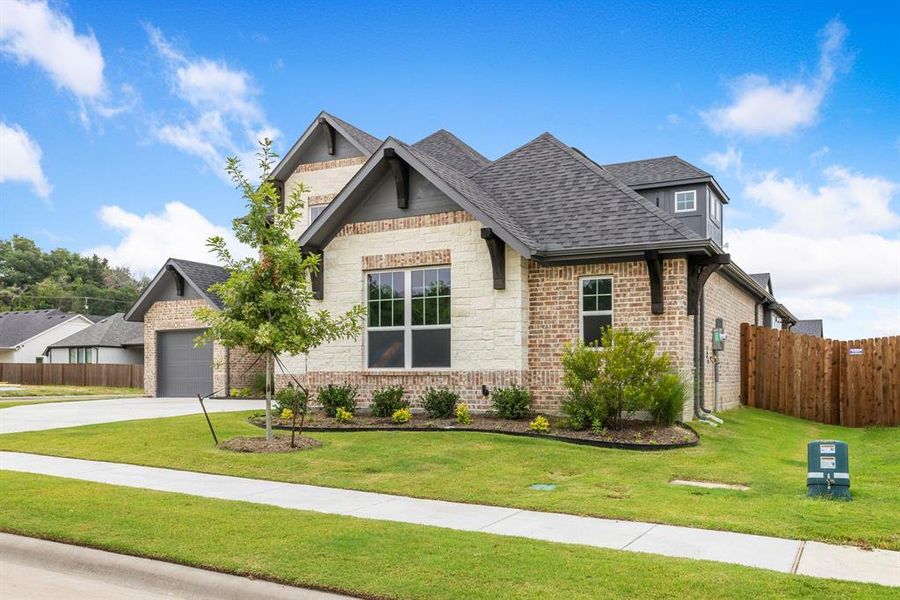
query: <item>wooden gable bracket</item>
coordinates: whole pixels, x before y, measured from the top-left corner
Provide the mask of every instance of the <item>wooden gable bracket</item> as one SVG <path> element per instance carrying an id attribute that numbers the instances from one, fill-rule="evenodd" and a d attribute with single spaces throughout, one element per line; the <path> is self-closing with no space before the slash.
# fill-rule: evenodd
<path id="1" fill-rule="evenodd" d="M 657 250 L 649 250 L 645 252 L 645 259 L 647 264 L 649 277 L 651 296 L 651 313 L 658 315 L 664 313 L 663 266 L 663 262 Z"/>
<path id="2" fill-rule="evenodd" d="M 317 248 L 310 246 L 304 246 L 300 249 L 305 257 L 314 254 L 318 255 L 319 259 L 317 272 L 310 272 L 310 281 L 314 299 L 321 300 L 324 298 L 324 271 L 325 267 L 324 260 L 324 252 Z"/>
<path id="3" fill-rule="evenodd" d="M 326 132 L 327 150 L 328 154 L 332 156 L 335 155 L 335 151 L 336 132 L 334 128 L 323 116 L 318 119 L 318 124 L 324 127 Z"/>
<path id="4" fill-rule="evenodd" d="M 720 254 L 722 255 L 704 256 L 688 256 L 688 276 L 687 315 L 697 315 L 699 312 L 699 301 L 705 284 L 708 279 L 713 273 L 724 265 L 731 263 L 730 254 Z"/>
<path id="5" fill-rule="evenodd" d="M 481 228 L 481 236 L 486 242 L 491 260 L 493 277 L 493 289 L 498 290 L 505 289 L 505 242 L 494 234 L 491 228 Z"/>
<path id="6" fill-rule="evenodd" d="M 175 279 L 176 289 L 176 294 L 179 298 L 184 296 L 185 280 L 181 273 L 176 270 L 174 266 L 170 264 L 166 266 L 166 270 L 172 273 Z"/>
<path id="7" fill-rule="evenodd" d="M 384 156 L 390 166 L 395 181 L 397 196 L 397 207 L 400 209 L 407 209 L 409 205 L 409 166 L 396 152 L 394 148 L 384 148 Z"/>
<path id="8" fill-rule="evenodd" d="M 279 207 L 278 212 L 283 214 L 286 206 L 285 189 L 285 182 L 276 179 L 272 179 L 272 183 L 278 196 L 279 200 Z"/>

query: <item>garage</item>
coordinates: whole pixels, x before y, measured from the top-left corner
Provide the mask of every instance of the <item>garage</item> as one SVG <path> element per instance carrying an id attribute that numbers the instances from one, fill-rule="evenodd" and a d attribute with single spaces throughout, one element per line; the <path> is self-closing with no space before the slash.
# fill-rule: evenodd
<path id="1" fill-rule="evenodd" d="M 183 397 L 200 395 L 205 396 L 213 392 L 213 348 L 210 342 L 199 348 L 195 347 L 194 340 L 203 332 L 202 328 L 197 330 L 158 331 L 157 344 L 157 395 L 164 397 Z"/>

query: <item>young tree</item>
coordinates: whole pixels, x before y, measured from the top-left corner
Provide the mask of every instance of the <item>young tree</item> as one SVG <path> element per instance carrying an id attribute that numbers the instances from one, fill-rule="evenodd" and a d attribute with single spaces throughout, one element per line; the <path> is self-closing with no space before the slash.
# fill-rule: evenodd
<path id="1" fill-rule="evenodd" d="M 292 232 L 301 215 L 302 203 L 299 196 L 306 190 L 301 184 L 286 201 L 283 211 L 279 211 L 282 198 L 269 176 L 276 156 L 270 139 L 264 139 L 258 153 L 261 176 L 259 185 L 253 183 L 244 175 L 238 158 L 228 157 L 227 172 L 246 200 L 247 216 L 232 221 L 236 239 L 256 250 L 256 256 L 236 260 L 221 236 L 211 237 L 206 244 L 229 271 L 229 279 L 210 288 L 222 299 L 223 308 L 219 310 L 208 307 L 198 309 L 194 314 L 209 327 L 197 341 L 198 346 L 214 340 L 227 348 L 243 347 L 254 353 L 264 355 L 266 360 L 266 440 L 271 443 L 271 403 L 274 360 L 281 354 L 304 355 L 323 343 L 358 336 L 365 311 L 364 306 L 356 305 L 342 315 L 333 316 L 326 310 L 313 311 L 310 275 L 318 271 L 319 259 L 315 254 L 304 255 Z M 296 382 L 307 396 L 309 390 Z"/>

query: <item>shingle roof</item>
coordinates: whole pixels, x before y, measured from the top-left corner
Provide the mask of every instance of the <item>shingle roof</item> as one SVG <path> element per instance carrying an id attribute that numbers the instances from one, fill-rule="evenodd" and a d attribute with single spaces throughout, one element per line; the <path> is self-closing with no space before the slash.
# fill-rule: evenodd
<path id="1" fill-rule="evenodd" d="M 411 146 L 428 154 L 443 163 L 455 169 L 464 175 L 469 176 L 490 164 L 490 161 L 448 131 L 441 129 L 420 140 Z"/>
<path id="2" fill-rule="evenodd" d="M 670 241 L 700 240 L 699 236 L 689 228 L 649 202 L 582 154 L 563 144 L 548 132 L 474 173 L 472 178 L 499 205 L 524 228 L 540 250 L 550 251 L 566 249 L 593 248 Z"/>
<path id="3" fill-rule="evenodd" d="M 368 154 L 371 154 L 381 145 L 382 141 L 368 133 L 340 119 L 329 113 L 323 111 L 323 115 L 325 115 L 343 128 L 346 132 L 351 137 L 368 151 Z"/>
<path id="4" fill-rule="evenodd" d="M 754 274 L 749 274 L 749 277 L 755 281 L 759 286 L 766 290 L 770 289 L 769 288 L 771 277 L 770 273 L 758 273 Z"/>
<path id="5" fill-rule="evenodd" d="M 0 348 L 9 348 L 14 347 L 48 329 L 77 316 L 75 313 L 66 313 L 57 309 L 44 309 L 40 310 L 0 312 Z"/>
<path id="6" fill-rule="evenodd" d="M 791 327 L 791 331 L 798 334 L 815 336 L 819 337 L 823 337 L 823 320 L 819 319 L 812 319 L 808 320 L 799 320 Z"/>
<path id="7" fill-rule="evenodd" d="M 629 186 L 637 186 L 680 181 L 708 177 L 712 177 L 711 174 L 691 164 L 677 156 L 672 156 L 603 165 L 604 168 Z"/>
<path id="8" fill-rule="evenodd" d="M 124 313 L 116 313 L 99 321 L 95 324 L 49 346 L 50 348 L 91 346 L 96 347 L 120 347 L 132 345 L 143 345 L 144 329 L 142 323 L 128 322 L 123 320 Z"/>
<path id="9" fill-rule="evenodd" d="M 182 272 L 184 276 L 197 286 L 218 308 L 222 308 L 223 304 L 220 298 L 214 293 L 208 290 L 213 284 L 222 282 L 228 279 L 228 271 L 224 268 L 218 265 L 197 262 L 173 258 L 169 260 L 176 264 Z"/>

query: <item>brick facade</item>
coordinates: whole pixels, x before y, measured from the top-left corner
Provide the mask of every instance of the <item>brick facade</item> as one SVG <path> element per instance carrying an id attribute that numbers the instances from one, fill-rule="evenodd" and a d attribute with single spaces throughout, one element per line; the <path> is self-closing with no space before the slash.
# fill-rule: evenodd
<path id="1" fill-rule="evenodd" d="M 447 249 L 438 249 L 438 250 L 372 255 L 362 257 L 362 267 L 363 271 L 397 268 L 402 268 L 437 265 L 451 265 L 451 251 Z"/>
<path id="2" fill-rule="evenodd" d="M 191 299 L 193 300 L 156 301 L 144 315 L 144 393 L 148 396 L 157 396 L 157 337 L 159 332 L 172 330 L 201 329 L 206 327 L 194 315 L 195 309 L 209 305 L 204 299 Z M 225 396 L 229 393 L 228 387 L 242 387 L 248 385 L 255 373 L 266 371 L 262 359 L 252 367 L 256 357 L 242 349 L 235 349 L 228 352 L 219 344 L 213 343 L 213 388 L 217 396 Z"/>

